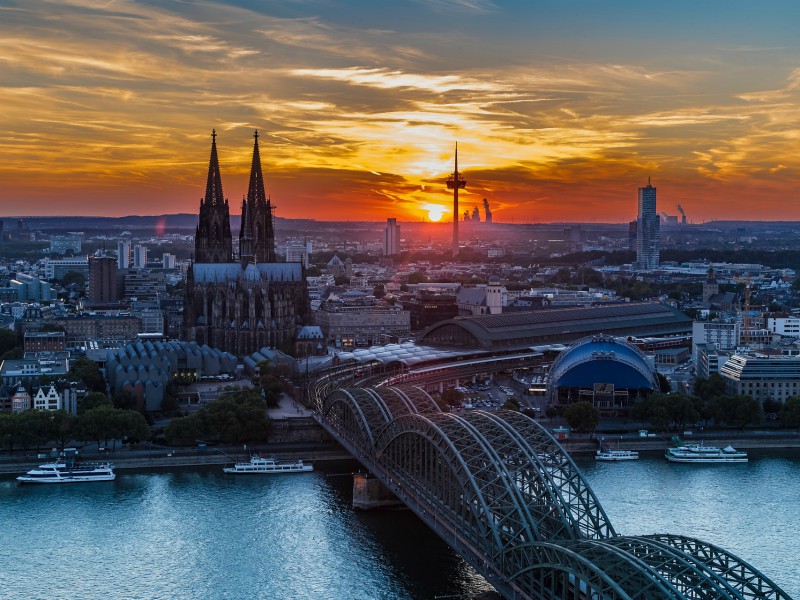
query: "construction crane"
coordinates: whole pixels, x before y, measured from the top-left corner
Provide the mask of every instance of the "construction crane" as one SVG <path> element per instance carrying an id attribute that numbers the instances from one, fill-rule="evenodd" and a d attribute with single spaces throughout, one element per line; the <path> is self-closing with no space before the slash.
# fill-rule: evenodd
<path id="1" fill-rule="evenodd" d="M 743 334 L 742 339 L 745 346 L 749 346 L 750 340 L 750 303 L 752 284 L 748 272 L 743 279 L 736 274 L 732 279 L 737 282 L 745 285 L 745 300 L 743 320 L 742 322 L 743 326 Z"/>

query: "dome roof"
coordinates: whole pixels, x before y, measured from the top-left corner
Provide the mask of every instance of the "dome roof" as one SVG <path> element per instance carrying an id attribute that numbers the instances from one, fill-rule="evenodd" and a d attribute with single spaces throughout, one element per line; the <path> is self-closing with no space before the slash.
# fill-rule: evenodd
<path id="1" fill-rule="evenodd" d="M 565 387 L 591 388 L 596 384 L 612 384 L 618 389 L 657 389 L 657 381 L 654 373 L 646 361 L 644 355 L 635 347 L 620 339 L 604 336 L 595 336 L 581 339 L 562 352 L 551 367 L 548 386 L 551 391 L 556 388 Z"/>

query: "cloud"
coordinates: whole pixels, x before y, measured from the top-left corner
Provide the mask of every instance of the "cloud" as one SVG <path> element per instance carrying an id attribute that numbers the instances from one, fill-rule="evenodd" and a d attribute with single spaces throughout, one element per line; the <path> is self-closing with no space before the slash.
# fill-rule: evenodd
<path id="1" fill-rule="evenodd" d="M 29 0 L 0 8 L 0 93 L 2 97 L 0 163 L 6 205 L 15 206 L 30 196 L 31 180 L 42 210 L 129 211 L 124 202 L 136 198 L 158 210 L 193 211 L 204 184 L 210 129 L 216 127 L 227 192 L 235 198 L 246 184 L 254 128 L 262 132 L 262 157 L 267 179 L 281 198 L 282 216 L 382 216 L 387 207 L 419 218 L 422 204 L 447 202 L 443 179 L 452 169 L 453 145 L 458 140 L 462 167 L 470 181 L 465 198 L 491 195 L 499 216 L 520 219 L 533 212 L 540 218 L 582 218 L 590 209 L 621 220 L 631 216 L 630 192 L 649 173 L 685 192 L 734 196 L 761 185 L 778 199 L 777 189 L 796 189 L 800 164 L 796 150 L 800 132 L 800 69 L 781 47 L 760 43 L 714 48 L 691 60 L 654 52 L 615 54 L 608 39 L 594 45 L 595 30 L 578 39 L 521 33 L 514 12 L 499 3 L 474 0 L 431 1 L 406 4 L 402 13 L 380 19 L 378 10 L 354 14 L 344 5 L 320 2 L 258 3 L 163 3 Z M 435 12 L 452 14 L 458 27 L 444 28 Z M 592 52 L 563 53 L 571 47 L 589 47 Z"/>

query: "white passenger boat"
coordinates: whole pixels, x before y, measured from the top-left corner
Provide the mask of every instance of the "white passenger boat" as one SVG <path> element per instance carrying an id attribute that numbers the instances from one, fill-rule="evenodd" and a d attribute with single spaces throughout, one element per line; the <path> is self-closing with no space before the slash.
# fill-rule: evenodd
<path id="1" fill-rule="evenodd" d="M 606 461 L 611 462 L 622 461 L 639 460 L 639 455 L 637 451 L 625 450 L 612 450 L 608 449 L 606 450 L 598 450 L 595 455 L 595 460 L 600 461 Z"/>
<path id="2" fill-rule="evenodd" d="M 59 459 L 58 462 L 43 464 L 16 478 L 21 483 L 26 484 L 30 483 L 41 484 L 113 481 L 116 476 L 113 470 L 113 464 L 105 462 L 95 463 L 80 463 L 70 460 Z"/>
<path id="3" fill-rule="evenodd" d="M 223 467 L 224 473 L 241 474 L 272 474 L 309 472 L 313 471 L 313 465 L 309 464 L 305 464 L 302 460 L 288 461 L 279 461 L 273 458 L 268 458 L 256 456 L 252 456 L 250 462 L 237 463 L 232 467 Z"/>
<path id="4" fill-rule="evenodd" d="M 702 444 L 686 444 L 666 449 L 665 457 L 668 461 L 680 463 L 744 463 L 748 462 L 748 456 L 746 452 L 739 451 L 730 446 L 723 448 L 712 446 L 708 446 Z"/>

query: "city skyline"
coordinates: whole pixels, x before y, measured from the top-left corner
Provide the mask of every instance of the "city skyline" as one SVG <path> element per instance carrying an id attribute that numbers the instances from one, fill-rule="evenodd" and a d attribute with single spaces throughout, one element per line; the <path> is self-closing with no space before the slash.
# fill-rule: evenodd
<path id="1" fill-rule="evenodd" d="M 800 43 L 795 33 L 800 7 L 788 2 L 733 2 L 717 7 L 679 2 L 653 8 L 627 1 L 608 6 L 585 1 L 567 4 L 460 0 L 413 1 L 393 3 L 316 1 L 184 3 L 76 0 L 64 3 L 33 0 L 0 4 L 0 74 L 5 138 L 0 148 L 0 215 L 108 215 L 194 213 L 204 189 L 210 131 L 217 128 L 223 191 L 235 208 L 246 194 L 253 130 L 260 130 L 265 184 L 280 217 L 326 220 L 417 221 L 430 216 L 452 220 L 452 197 L 444 182 L 452 171 L 454 142 L 459 144 L 459 169 L 471 183 L 459 199 L 464 211 L 489 200 L 496 222 L 626 222 L 636 217 L 636 192 L 650 176 L 659 189 L 659 211 L 675 214 L 680 203 L 693 223 L 714 219 L 800 220 L 794 197 L 799 181 L 796 142 L 800 132 Z"/>

